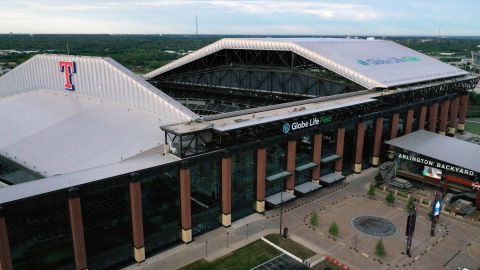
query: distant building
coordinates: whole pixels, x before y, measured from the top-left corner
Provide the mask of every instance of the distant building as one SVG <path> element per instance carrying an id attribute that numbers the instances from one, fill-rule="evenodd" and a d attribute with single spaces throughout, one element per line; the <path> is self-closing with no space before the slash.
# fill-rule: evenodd
<path id="1" fill-rule="evenodd" d="M 480 52 L 472 52 L 472 61 L 473 65 L 478 66 L 480 66 Z"/>

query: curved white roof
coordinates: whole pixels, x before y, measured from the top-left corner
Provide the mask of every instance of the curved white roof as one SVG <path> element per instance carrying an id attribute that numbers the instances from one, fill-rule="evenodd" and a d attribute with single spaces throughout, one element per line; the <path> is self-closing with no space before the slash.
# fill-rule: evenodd
<path id="1" fill-rule="evenodd" d="M 469 74 L 462 70 L 442 62 L 426 55 L 390 41 L 384 40 L 349 39 L 331 38 L 242 38 L 225 38 L 157 69 L 144 76 L 149 79 L 188 63 L 224 49 L 273 50 L 291 51 L 308 59 L 368 89 L 379 88 L 386 88 L 431 80 L 464 75 Z"/>
<path id="2" fill-rule="evenodd" d="M 133 157 L 164 144 L 164 134 L 160 126 L 190 121 L 196 118 L 195 114 L 113 60 L 108 58 L 53 55 L 39 55 L 26 62 L 0 78 L 0 154 L 44 176 L 53 176 L 103 166 Z M 59 68 L 59 61 L 74 61 L 76 66 L 76 72 L 72 74 L 71 79 L 74 86 L 74 91 L 65 90 L 66 75 Z"/>

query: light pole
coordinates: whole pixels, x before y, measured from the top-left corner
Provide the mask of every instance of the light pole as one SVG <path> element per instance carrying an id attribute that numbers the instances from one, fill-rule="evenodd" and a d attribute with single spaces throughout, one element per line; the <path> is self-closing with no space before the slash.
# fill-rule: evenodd
<path id="1" fill-rule="evenodd" d="M 205 257 L 208 257 L 208 249 L 207 248 L 208 244 L 208 240 L 206 240 L 205 243 Z"/>
<path id="2" fill-rule="evenodd" d="M 248 228 L 249 224 L 247 222 L 246 229 L 246 237 L 248 240 Z"/>
<path id="3" fill-rule="evenodd" d="M 229 247 L 229 233 L 227 230 L 226 235 L 227 250 Z"/>
<path id="4" fill-rule="evenodd" d="M 280 219 L 279 226 L 280 224 L 279 232 L 281 236 L 282 234 L 282 223 L 283 207 L 283 184 L 282 186 L 280 202 Z"/>

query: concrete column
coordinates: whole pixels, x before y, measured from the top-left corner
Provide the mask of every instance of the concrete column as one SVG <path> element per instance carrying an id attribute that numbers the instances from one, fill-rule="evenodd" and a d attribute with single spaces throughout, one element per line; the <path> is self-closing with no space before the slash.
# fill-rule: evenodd
<path id="1" fill-rule="evenodd" d="M 180 170 L 180 191 L 181 213 L 181 225 L 182 229 L 181 236 L 183 242 L 188 243 L 192 241 L 192 236 L 191 211 L 190 176 L 190 172 L 189 168 L 182 164 L 182 168 Z"/>
<path id="2" fill-rule="evenodd" d="M 418 130 L 424 130 L 425 128 L 425 123 L 427 110 L 427 106 L 422 106 L 420 109 L 418 124 Z"/>
<path id="3" fill-rule="evenodd" d="M 264 213 L 265 211 L 265 189 L 266 167 L 266 149 L 263 147 L 257 149 L 257 166 L 256 189 L 256 206 L 255 208 L 257 213 Z"/>
<path id="4" fill-rule="evenodd" d="M 345 128 L 343 127 L 339 127 L 337 131 L 337 137 L 336 154 L 341 157 L 341 158 L 336 161 L 335 164 L 335 173 L 340 174 L 342 174 L 343 166 L 343 160 L 344 146 Z"/>
<path id="5" fill-rule="evenodd" d="M 460 101 L 459 114 L 458 118 L 457 130 L 462 133 L 464 131 L 468 105 L 468 101 L 469 97 L 468 94 L 466 95 L 461 96 Z"/>
<path id="6" fill-rule="evenodd" d="M 141 189 L 141 184 L 139 181 L 137 173 L 133 173 L 129 176 L 131 177 L 129 185 L 130 198 L 131 214 L 132 219 L 133 245 L 133 252 L 134 258 L 137 263 L 145 261 L 144 233 L 143 226 L 142 198 Z"/>
<path id="7" fill-rule="evenodd" d="M 439 105 L 438 103 L 434 103 L 429 106 L 429 131 L 431 132 L 435 132 L 436 130 L 436 126 L 438 113 L 438 109 Z"/>
<path id="8" fill-rule="evenodd" d="M 224 227 L 231 227 L 231 177 L 232 173 L 231 168 L 232 160 L 231 162 L 231 157 L 223 157 L 221 161 L 221 187 L 222 209 L 221 222 Z"/>
<path id="9" fill-rule="evenodd" d="M 413 109 L 409 109 L 407 112 L 407 115 L 405 123 L 405 135 L 410 133 L 412 132 L 413 120 L 414 115 L 414 111 Z"/>
<path id="10" fill-rule="evenodd" d="M 397 137 L 399 120 L 399 113 L 394 113 L 392 117 L 391 123 L 390 138 L 390 139 L 394 139 Z M 388 158 L 392 161 L 395 157 L 394 147 L 390 145 L 389 148 L 388 154 Z"/>
<path id="11" fill-rule="evenodd" d="M 74 252 L 75 262 L 75 269 L 80 270 L 87 269 L 87 260 L 85 244 L 84 235 L 84 229 L 83 224 L 81 204 L 78 188 L 71 188 L 69 191 L 69 197 L 68 201 L 70 221 Z"/>
<path id="12" fill-rule="evenodd" d="M 373 149 L 372 165 L 374 166 L 378 166 L 379 164 L 379 158 L 382 140 L 383 123 L 383 119 L 382 117 L 378 117 L 375 122 L 375 133 Z"/>
<path id="13" fill-rule="evenodd" d="M 292 194 L 294 193 L 295 174 L 296 150 L 296 141 L 294 140 L 290 140 L 288 141 L 287 150 L 287 171 L 291 173 L 292 174 L 288 176 L 286 180 L 286 191 Z"/>
<path id="14" fill-rule="evenodd" d="M 365 132 L 365 123 L 360 121 L 357 125 L 356 139 L 355 146 L 356 146 L 355 151 L 355 163 L 354 172 L 359 174 L 362 170 L 363 151 Z"/>
<path id="15" fill-rule="evenodd" d="M 313 145 L 313 149 L 312 160 L 313 162 L 318 164 L 318 166 L 313 169 L 312 174 L 312 181 L 318 184 L 319 183 L 320 175 L 321 152 L 322 144 L 323 134 L 315 134 L 314 136 Z"/>
<path id="16" fill-rule="evenodd" d="M 7 227 L 4 215 L 3 207 L 1 205 L 0 207 L 0 270 L 13 270 L 10 247 L 8 238 L 8 234 Z"/>
<path id="17" fill-rule="evenodd" d="M 458 120 L 457 121 L 458 115 L 459 103 L 460 99 L 457 97 L 450 102 L 450 111 L 449 109 L 450 116 L 449 127 L 448 125 L 447 133 L 451 136 L 453 136 L 456 131 L 457 124 Z"/>
<path id="18" fill-rule="evenodd" d="M 448 122 L 448 113 L 450 104 L 450 100 L 446 100 L 442 102 L 440 108 L 440 119 L 439 134 L 444 135 L 445 135 Z"/>

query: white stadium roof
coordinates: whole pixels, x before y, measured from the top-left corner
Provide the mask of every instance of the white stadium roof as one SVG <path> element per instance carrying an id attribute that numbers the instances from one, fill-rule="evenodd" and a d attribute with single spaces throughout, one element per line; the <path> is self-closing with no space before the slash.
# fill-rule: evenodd
<path id="1" fill-rule="evenodd" d="M 45 176 L 54 176 L 110 164 L 130 158 L 164 143 L 164 134 L 159 127 L 164 125 L 190 121 L 199 117 L 174 100 L 116 62 L 109 58 L 68 56 L 64 55 L 38 55 L 13 70 L 0 78 L 0 154 L 24 166 Z M 74 91 L 65 90 L 64 85 L 66 78 L 64 72 L 59 71 L 59 61 L 74 61 L 77 71 L 71 75 Z"/>
<path id="2" fill-rule="evenodd" d="M 308 59 L 368 89 L 381 88 L 386 88 L 438 79 L 461 76 L 469 73 L 421 53 L 408 48 L 391 41 L 383 40 L 350 39 L 330 38 L 225 38 L 157 69 L 145 75 L 149 79 L 206 56 L 224 49 L 271 50 L 291 51 Z"/>

